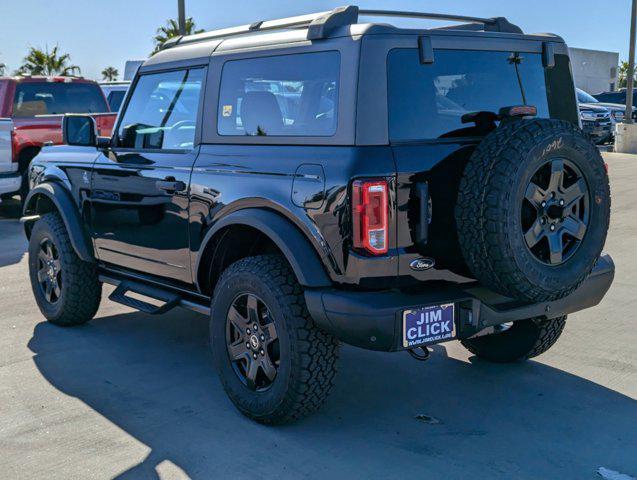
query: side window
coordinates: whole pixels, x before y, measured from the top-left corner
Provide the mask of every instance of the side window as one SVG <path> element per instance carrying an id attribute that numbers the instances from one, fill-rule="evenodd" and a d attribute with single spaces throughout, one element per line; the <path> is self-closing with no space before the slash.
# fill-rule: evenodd
<path id="1" fill-rule="evenodd" d="M 338 101 L 340 54 L 334 51 L 326 52 L 299 54 L 229 61 L 223 66 L 218 113 L 218 134 L 223 135 L 278 136 L 331 136 L 336 133 L 338 113 Z"/>
<path id="2" fill-rule="evenodd" d="M 118 132 L 118 145 L 123 148 L 146 149 L 187 150 L 193 148 L 199 102 L 204 74 L 204 70 L 200 68 L 142 75 L 137 82 L 122 118 Z"/>

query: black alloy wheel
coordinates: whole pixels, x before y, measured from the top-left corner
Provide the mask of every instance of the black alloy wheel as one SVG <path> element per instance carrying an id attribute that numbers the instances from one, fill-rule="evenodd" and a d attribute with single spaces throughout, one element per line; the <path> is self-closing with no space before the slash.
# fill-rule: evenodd
<path id="1" fill-rule="evenodd" d="M 212 353 L 221 383 L 233 404 L 247 417 L 264 424 L 280 424 L 292 422 L 317 410 L 325 401 L 334 384 L 338 354 L 338 343 L 335 338 L 316 327 L 307 309 L 304 292 L 287 260 L 282 255 L 259 255 L 241 259 L 227 267 L 217 282 L 211 304 L 210 327 Z"/>
<path id="2" fill-rule="evenodd" d="M 269 310 L 263 301 L 254 294 L 242 294 L 236 297 L 227 313 L 226 326 L 226 344 L 229 358 L 235 373 L 244 385 L 254 391 L 264 391 L 270 388 L 276 377 L 280 359 L 280 352 L 277 332 Z"/>
<path id="3" fill-rule="evenodd" d="M 74 249 L 62 218 L 57 212 L 44 213 L 33 225 L 29 239 L 28 260 L 30 282 L 37 305 L 44 316 L 51 323 L 61 326 L 74 326 L 83 324 L 92 319 L 98 310 L 101 298 L 101 290 L 96 263 L 81 261 Z"/>
<path id="4" fill-rule="evenodd" d="M 60 299 L 62 286 L 62 272 L 60 259 L 58 250 L 50 238 L 45 238 L 40 242 L 40 246 L 37 259 L 38 263 L 37 280 L 44 296 L 47 302 L 54 304 Z"/>
<path id="5" fill-rule="evenodd" d="M 588 229 L 590 216 L 589 206 L 590 198 L 588 186 L 579 168 L 571 162 L 562 158 L 554 158 L 545 163 L 535 172 L 527 186 L 522 209 L 521 224 L 526 245 L 536 259 L 547 265 L 558 266 L 569 260 L 581 244 Z"/>

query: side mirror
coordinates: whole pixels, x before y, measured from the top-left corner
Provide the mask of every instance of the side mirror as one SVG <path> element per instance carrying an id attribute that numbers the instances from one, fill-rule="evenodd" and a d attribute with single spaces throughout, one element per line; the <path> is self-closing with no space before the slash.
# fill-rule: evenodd
<path id="1" fill-rule="evenodd" d="M 63 118 L 62 129 L 63 143 L 76 146 L 88 146 L 97 147 L 97 129 L 95 119 L 89 115 L 73 114 L 66 114 Z"/>

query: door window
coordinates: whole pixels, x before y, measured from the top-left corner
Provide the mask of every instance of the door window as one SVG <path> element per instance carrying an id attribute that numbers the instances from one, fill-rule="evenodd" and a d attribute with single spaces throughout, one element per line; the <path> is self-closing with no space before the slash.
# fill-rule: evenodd
<path id="1" fill-rule="evenodd" d="M 138 149 L 186 150 L 194 148 L 196 124 L 202 84 L 204 76 L 204 69 L 199 68 L 142 75 L 138 80 L 119 125 L 118 136 L 118 146 L 125 148 Z"/>

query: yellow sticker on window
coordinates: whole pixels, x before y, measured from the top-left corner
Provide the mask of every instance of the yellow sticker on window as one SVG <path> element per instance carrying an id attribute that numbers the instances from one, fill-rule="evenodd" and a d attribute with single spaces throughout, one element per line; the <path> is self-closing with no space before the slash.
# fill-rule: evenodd
<path id="1" fill-rule="evenodd" d="M 233 106 L 231 105 L 223 105 L 222 114 L 223 117 L 230 117 L 232 114 Z"/>

